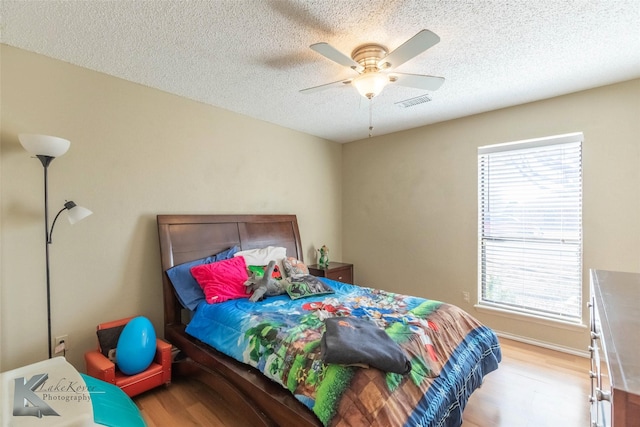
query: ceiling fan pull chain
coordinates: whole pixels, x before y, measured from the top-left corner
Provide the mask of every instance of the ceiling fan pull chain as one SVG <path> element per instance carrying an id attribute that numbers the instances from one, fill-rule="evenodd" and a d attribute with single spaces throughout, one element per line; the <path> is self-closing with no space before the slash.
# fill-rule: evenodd
<path id="1" fill-rule="evenodd" d="M 372 102 L 373 102 L 372 98 L 369 98 L 369 138 L 372 137 L 373 124 L 372 123 Z"/>

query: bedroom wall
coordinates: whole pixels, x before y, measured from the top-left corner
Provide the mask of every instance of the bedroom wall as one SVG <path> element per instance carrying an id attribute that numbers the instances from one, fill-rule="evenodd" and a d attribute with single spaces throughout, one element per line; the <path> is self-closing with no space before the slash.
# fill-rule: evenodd
<path id="1" fill-rule="evenodd" d="M 70 152 L 53 161 L 49 169 L 50 216 L 54 215 L 67 198 L 91 209 L 95 214 L 71 227 L 64 217 L 56 223 L 51 255 L 52 313 L 53 335 L 69 334 L 71 348 L 66 358 L 80 370 L 84 370 L 83 352 L 95 346 L 95 327 L 98 323 L 132 315 L 146 315 L 162 335 L 161 277 L 155 215 L 163 213 L 297 213 L 306 260 L 313 262 L 314 248 L 326 243 L 337 257 L 341 257 L 341 145 L 166 93 L 5 45 L 0 45 L 2 78 L 0 187 L 1 283 L 1 370 L 6 370 L 47 358 L 47 349 L 43 215 L 43 166 L 22 149 L 17 137 L 18 133 L 45 133 L 71 140 Z"/>
<path id="2" fill-rule="evenodd" d="M 583 296 L 588 296 L 589 268 L 640 272 L 640 79 L 627 82 L 388 135 L 346 144 L 343 148 L 343 247 L 344 259 L 355 264 L 355 276 L 358 283 L 450 302 L 462 307 L 496 330 L 518 337 L 547 345 L 584 352 L 588 341 L 587 328 L 566 328 L 547 323 L 536 323 L 526 319 L 501 316 L 475 310 L 472 303 L 477 300 L 477 147 L 485 145 L 580 131 L 584 132 L 583 157 Z M 464 302 L 462 291 L 471 293 L 471 303 Z M 586 307 L 582 318 L 588 323 Z"/>

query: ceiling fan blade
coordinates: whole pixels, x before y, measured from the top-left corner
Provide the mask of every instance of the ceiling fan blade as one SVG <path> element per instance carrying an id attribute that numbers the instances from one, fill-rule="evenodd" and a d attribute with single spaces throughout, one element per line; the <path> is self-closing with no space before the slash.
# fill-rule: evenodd
<path id="1" fill-rule="evenodd" d="M 324 90 L 329 89 L 333 87 L 345 86 L 351 83 L 352 79 L 347 79 L 345 80 L 341 80 L 321 85 L 300 90 L 299 92 L 305 94 L 317 92 Z"/>
<path id="2" fill-rule="evenodd" d="M 405 42 L 378 62 L 378 66 L 380 69 L 391 68 L 395 68 L 423 52 L 438 43 L 440 40 L 439 36 L 428 30 L 424 29 Z"/>
<path id="3" fill-rule="evenodd" d="M 353 69 L 357 71 L 362 71 L 363 67 L 358 63 L 348 56 L 344 54 L 332 46 L 325 42 L 313 44 L 309 47 L 313 50 L 329 59 L 341 65 L 346 66 Z"/>
<path id="4" fill-rule="evenodd" d="M 426 75 L 422 75 L 399 73 L 392 73 L 390 76 L 392 82 L 395 77 L 395 83 L 404 86 L 427 90 L 435 91 L 441 87 L 445 80 L 443 77 L 439 77 Z"/>

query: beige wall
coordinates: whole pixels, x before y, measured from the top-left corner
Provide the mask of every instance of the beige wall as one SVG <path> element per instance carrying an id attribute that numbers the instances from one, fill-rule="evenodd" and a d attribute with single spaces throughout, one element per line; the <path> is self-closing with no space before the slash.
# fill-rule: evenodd
<path id="1" fill-rule="evenodd" d="M 65 137 L 73 142 L 68 153 L 53 162 L 49 170 L 51 212 L 70 199 L 93 210 L 94 215 L 72 227 L 64 219 L 56 225 L 52 253 L 53 335 L 69 334 L 72 347 L 67 359 L 83 371 L 82 353 L 94 345 L 96 323 L 134 314 L 147 315 L 161 334 L 162 306 L 155 214 L 161 213 L 297 213 L 307 260 L 311 259 L 315 247 L 327 243 L 334 259 L 355 262 L 356 282 L 456 303 L 499 331 L 582 351 L 587 333 L 481 313 L 461 299 L 462 290 L 477 296 L 477 176 L 477 146 L 577 131 L 584 131 L 584 246 L 585 294 L 588 267 L 640 272 L 640 84 L 638 80 L 343 145 L 330 142 L 0 44 L 1 49 L 0 254 L 0 370 L 6 370 L 47 357 L 44 259 L 42 166 L 22 149 L 16 136 L 23 132 L 45 133 Z"/>
<path id="2" fill-rule="evenodd" d="M 586 328 L 572 330 L 476 311 L 472 304 L 463 301 L 462 292 L 467 290 L 477 301 L 477 147 L 485 145 L 580 131 L 584 132 L 583 159 L 584 178 L 583 205 L 584 266 L 584 295 L 588 295 L 588 268 L 595 268 L 640 272 L 640 79 L 623 83 L 393 134 L 346 144 L 343 148 L 343 251 L 345 260 L 355 263 L 356 282 L 387 289 L 450 302 L 459 305 L 496 330 L 540 342 L 583 351 L 588 342 Z"/>
<path id="3" fill-rule="evenodd" d="M 45 133 L 70 139 L 70 151 L 53 162 L 49 169 L 50 216 L 55 214 L 67 198 L 94 211 L 94 215 L 71 227 L 64 218 L 56 224 L 51 253 L 53 335 L 69 334 L 71 348 L 67 358 L 78 368 L 84 371 L 83 352 L 95 345 L 95 326 L 100 322 L 132 315 L 147 315 L 162 334 L 161 277 L 155 215 L 161 213 L 295 213 L 298 217 L 306 260 L 310 260 L 314 249 L 326 243 L 338 259 L 341 255 L 341 145 L 131 83 L 11 47 L 1 45 L 1 159 L 0 163 L 1 305 L 0 369 L 5 370 L 47 358 L 43 206 L 43 169 L 39 161 L 32 158 L 19 146 L 18 133 Z"/>

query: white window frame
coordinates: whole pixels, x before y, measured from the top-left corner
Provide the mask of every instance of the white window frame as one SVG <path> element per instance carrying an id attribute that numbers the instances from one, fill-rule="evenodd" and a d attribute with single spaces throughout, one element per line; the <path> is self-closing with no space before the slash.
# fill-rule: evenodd
<path id="1" fill-rule="evenodd" d="M 522 315 L 545 321 L 559 322 L 582 325 L 582 187 L 582 152 L 583 134 L 579 132 L 556 136 L 478 147 L 478 307 L 512 315 Z M 489 186 L 493 191 L 501 182 L 487 183 L 485 179 L 491 180 L 491 171 L 487 171 L 489 162 L 497 156 L 531 152 L 539 149 L 569 147 L 564 144 L 572 144 L 578 148 L 579 187 L 575 190 L 575 182 L 566 185 L 573 195 L 570 201 L 576 202 L 577 218 L 575 212 L 569 214 L 571 226 L 550 232 L 543 224 L 538 233 L 528 232 L 541 224 L 540 215 L 534 212 L 516 216 L 517 227 L 511 226 L 508 221 L 495 220 L 508 211 L 503 204 L 512 197 L 508 192 L 498 197 L 496 192 L 488 193 Z M 544 257 L 537 259 L 539 267 L 532 266 L 534 273 L 521 274 L 517 279 L 509 278 L 516 271 L 523 273 L 524 265 L 533 258 L 530 254 L 539 252 L 535 248 L 544 248 L 543 252 L 552 247 L 562 251 L 563 255 L 553 260 L 561 259 L 569 270 L 565 281 L 565 267 L 559 267 L 558 273 L 550 274 L 547 280 L 526 281 L 532 277 L 539 277 L 540 266 L 544 265 L 548 272 L 552 271 L 551 263 L 547 264 Z M 556 309 L 550 310 L 536 307 L 535 298 L 526 298 L 539 283 L 544 283 L 539 290 L 549 297 L 553 289 L 565 288 L 569 294 L 575 293 L 576 301 L 558 303 L 555 307 L 564 306 L 561 310 Z M 511 265 L 505 259 L 504 250 L 521 257 Z M 535 199 L 544 200 L 544 191 L 532 196 L 534 207 Z M 523 201 L 513 192 L 515 206 Z M 551 217 L 555 221 L 562 217 L 566 219 L 566 215 L 561 213 Z M 493 231 L 496 223 L 501 224 L 501 231 Z M 558 197 L 552 188 L 548 197 Z M 493 163 L 493 169 L 497 171 L 501 163 Z M 496 198 L 494 210 L 488 206 Z M 546 210 L 543 217 L 548 218 L 551 210 Z M 499 283 L 500 290 L 496 290 L 495 283 Z M 492 288 L 489 284 L 490 279 L 494 283 Z M 534 222 L 526 223 L 528 217 Z M 517 232 L 506 231 L 514 228 Z M 507 296 L 500 296 L 503 291 Z"/>

